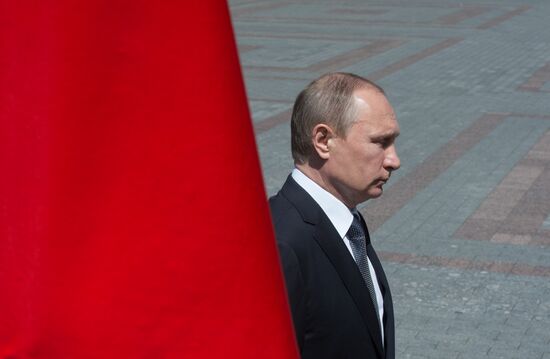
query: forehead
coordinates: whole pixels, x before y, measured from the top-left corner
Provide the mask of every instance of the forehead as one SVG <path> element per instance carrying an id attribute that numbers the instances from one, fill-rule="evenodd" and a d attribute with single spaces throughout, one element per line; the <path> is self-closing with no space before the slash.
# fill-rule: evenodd
<path id="1" fill-rule="evenodd" d="M 366 89 L 362 89 L 354 92 L 354 98 L 357 108 L 357 113 L 356 124 L 368 132 L 384 134 L 397 136 L 399 133 L 399 127 L 395 113 L 391 105 L 385 96 L 385 95 L 377 91 Z"/>

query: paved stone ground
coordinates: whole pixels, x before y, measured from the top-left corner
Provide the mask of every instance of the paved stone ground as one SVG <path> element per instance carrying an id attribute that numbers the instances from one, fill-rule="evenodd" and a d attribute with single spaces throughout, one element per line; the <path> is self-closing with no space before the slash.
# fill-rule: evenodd
<path id="1" fill-rule="evenodd" d="M 542 0 L 457 1 L 443 0 L 252 1 L 232 0 L 230 4 L 268 193 L 273 195 L 292 169 L 289 146 L 289 112 L 296 94 L 314 78 L 328 71 L 351 71 L 378 81 L 386 90 L 399 118 L 402 133 L 397 143 L 403 167 L 394 175 L 382 198 L 369 202 L 362 208 L 392 284 L 396 310 L 397 352 L 399 358 L 550 358 L 550 2 Z"/>

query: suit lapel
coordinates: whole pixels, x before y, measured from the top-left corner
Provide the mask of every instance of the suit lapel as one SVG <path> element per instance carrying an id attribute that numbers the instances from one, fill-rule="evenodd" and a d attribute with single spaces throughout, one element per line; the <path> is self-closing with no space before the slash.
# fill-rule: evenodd
<path id="1" fill-rule="evenodd" d="M 382 293 L 384 301 L 384 329 L 386 345 L 385 346 L 386 358 L 395 358 L 394 348 L 394 337 L 395 333 L 394 328 L 394 323 L 393 302 L 390 290 L 386 276 L 380 261 L 372 245 L 367 247 L 367 253 L 375 271 Z M 362 216 L 361 217 L 362 221 L 367 227 Z M 369 235 L 367 229 L 367 236 Z"/>
<path id="2" fill-rule="evenodd" d="M 304 190 L 289 176 L 281 191 L 286 198 L 296 207 L 305 222 L 316 225 L 316 230 L 314 236 L 319 245 L 329 259 L 348 291 L 355 303 L 381 357 L 384 357 L 379 323 L 370 295 L 359 270 L 356 264 L 338 233 L 328 218 L 322 210 L 309 194 Z"/>
<path id="3" fill-rule="evenodd" d="M 381 345 L 382 341 L 377 316 L 370 295 L 359 270 L 348 250 L 330 221 L 326 217 L 318 222 L 315 238 L 331 262 L 358 308 L 378 351 L 382 355 L 383 351 Z"/>

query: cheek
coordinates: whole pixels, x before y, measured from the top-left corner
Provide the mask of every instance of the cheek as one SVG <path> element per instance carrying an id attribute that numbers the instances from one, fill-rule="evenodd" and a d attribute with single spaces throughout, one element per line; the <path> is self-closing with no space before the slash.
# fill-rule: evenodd
<path id="1" fill-rule="evenodd" d="M 384 151 L 376 149 L 363 154 L 363 158 L 362 162 L 366 168 L 367 168 L 371 171 L 375 171 L 380 168 L 382 167 L 384 160 L 385 156 L 384 155 Z"/>
<path id="2" fill-rule="evenodd" d="M 383 156 L 376 156 L 372 157 L 366 158 L 361 165 L 360 168 L 363 184 L 365 186 L 372 186 L 374 182 L 378 180 L 381 175 L 383 167 Z"/>

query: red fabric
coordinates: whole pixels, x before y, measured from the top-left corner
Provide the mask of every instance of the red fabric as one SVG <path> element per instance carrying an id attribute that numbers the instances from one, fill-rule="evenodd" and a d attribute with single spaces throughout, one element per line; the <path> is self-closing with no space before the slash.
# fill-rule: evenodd
<path id="1" fill-rule="evenodd" d="M 135 0 L 23 1 L 1 0 L 0 5 L 0 358 L 297 358 L 296 350 L 241 75 L 226 3 L 222 1 L 143 1 Z"/>

